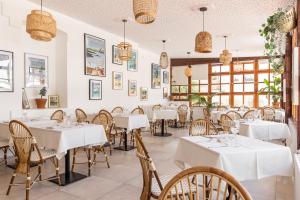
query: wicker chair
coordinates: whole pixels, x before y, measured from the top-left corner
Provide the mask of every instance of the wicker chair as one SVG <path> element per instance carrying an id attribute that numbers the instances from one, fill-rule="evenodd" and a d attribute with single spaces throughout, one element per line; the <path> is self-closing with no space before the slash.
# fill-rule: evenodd
<path id="1" fill-rule="evenodd" d="M 217 106 L 217 111 L 224 111 L 228 110 L 226 106 Z"/>
<path id="2" fill-rule="evenodd" d="M 221 133 L 212 122 L 205 119 L 197 119 L 192 122 L 189 129 L 189 135 L 192 136 L 210 135 L 216 135 Z"/>
<path id="3" fill-rule="evenodd" d="M 39 149 L 38 145 L 35 139 L 32 135 L 29 129 L 21 122 L 13 120 L 9 123 L 9 129 L 13 140 L 15 153 L 16 157 L 16 161 L 17 165 L 10 182 L 6 195 L 9 195 L 12 186 L 16 186 L 19 185 L 24 184 L 26 188 L 26 200 L 29 200 L 29 194 L 30 190 L 34 183 L 41 181 L 52 180 L 57 178 L 60 185 L 59 166 L 59 162 L 56 156 L 56 152 L 51 150 Z M 56 169 L 56 176 L 53 178 L 42 179 L 42 166 L 46 160 L 51 160 L 54 165 Z M 30 169 L 31 164 L 38 165 L 38 172 L 36 176 L 31 180 L 31 173 Z M 15 178 L 17 174 L 27 177 L 25 183 L 14 183 Z"/>
<path id="4" fill-rule="evenodd" d="M 263 115 L 263 120 L 270 121 L 275 121 L 275 109 L 268 107 L 264 107 L 263 110 L 262 117 Z"/>
<path id="5" fill-rule="evenodd" d="M 144 110 L 140 107 L 136 107 L 138 108 L 134 108 L 131 112 L 131 114 L 145 114 Z"/>
<path id="6" fill-rule="evenodd" d="M 124 111 L 122 107 L 118 106 L 119 107 L 115 107 L 111 112 L 112 113 L 123 113 L 123 111 Z"/>
<path id="7" fill-rule="evenodd" d="M 7 165 L 7 153 L 9 149 L 9 141 L 8 139 L 0 138 L 0 150 L 3 151 L 3 159 L 4 160 L 0 161 L 0 164 L 3 163 L 6 165 Z"/>
<path id="8" fill-rule="evenodd" d="M 231 126 L 232 128 L 233 122 L 233 121 L 231 117 L 226 114 L 222 114 L 220 118 L 220 123 L 224 132 L 227 133 L 229 133 Z"/>
<path id="9" fill-rule="evenodd" d="M 234 111 L 230 111 L 226 113 L 232 120 L 239 120 L 243 118 L 238 112 Z"/>
<path id="10" fill-rule="evenodd" d="M 60 123 L 63 122 L 64 117 L 64 113 L 63 110 L 57 110 L 51 115 L 50 119 L 53 120 L 55 120 Z"/>
<path id="11" fill-rule="evenodd" d="M 82 109 L 78 108 L 75 110 L 76 118 L 77 122 L 80 123 L 88 122 L 87 117 L 87 115 Z"/>
<path id="12" fill-rule="evenodd" d="M 215 168 L 209 167 L 204 167 L 200 166 L 187 169 L 181 172 L 174 177 L 170 181 L 164 188 L 159 197 L 159 200 L 180 200 L 185 199 L 194 200 L 217 200 L 221 199 L 223 200 L 227 199 L 232 200 L 252 200 L 251 196 L 247 191 L 234 177 L 227 173 L 221 170 Z"/>
<path id="13" fill-rule="evenodd" d="M 243 119 L 254 119 L 254 112 L 256 111 L 252 110 L 247 111 L 243 116 Z"/>

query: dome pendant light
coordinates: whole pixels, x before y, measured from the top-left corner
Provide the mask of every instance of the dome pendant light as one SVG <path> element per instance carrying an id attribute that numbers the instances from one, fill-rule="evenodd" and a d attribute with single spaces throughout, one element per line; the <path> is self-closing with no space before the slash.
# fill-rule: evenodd
<path id="1" fill-rule="evenodd" d="M 163 51 L 160 56 L 160 66 L 162 69 L 166 69 L 167 68 L 169 64 L 169 60 L 167 52 L 165 50 L 165 46 L 166 40 L 162 40 L 163 44 Z"/>
<path id="2" fill-rule="evenodd" d="M 186 68 L 184 69 L 184 73 L 186 77 L 191 77 L 192 75 L 192 70 L 191 65 L 190 65 L 186 66 Z M 190 52 L 187 52 L 188 57 L 189 59 Z"/>
<path id="3" fill-rule="evenodd" d="M 157 14 L 158 0 L 133 0 L 133 10 L 135 18 L 136 21 L 141 24 L 149 24 L 155 21 L 156 16 Z"/>
<path id="4" fill-rule="evenodd" d="M 204 14 L 206 10 L 207 12 L 207 7 L 202 7 L 199 9 L 203 14 L 203 31 L 198 33 L 195 40 L 195 51 L 201 53 L 211 53 L 212 51 L 212 37 L 210 33 L 205 31 L 205 25 Z"/>
<path id="5" fill-rule="evenodd" d="M 226 44 L 227 38 L 229 36 L 224 36 L 225 42 L 225 48 L 222 53 L 221 55 L 220 53 L 220 59 L 219 59 L 222 64 L 223 62 L 223 65 L 230 65 L 230 64 L 232 61 L 232 55 L 227 49 L 227 42 Z"/>
<path id="6" fill-rule="evenodd" d="M 117 46 L 119 50 L 119 56 L 118 54 L 119 59 L 123 61 L 127 61 L 131 59 L 132 55 L 132 45 L 129 43 L 125 41 L 125 34 L 126 32 L 125 25 L 127 21 L 128 20 L 124 19 L 122 21 L 124 24 L 124 41 L 118 44 Z"/>
<path id="7" fill-rule="evenodd" d="M 43 11 L 43 4 L 42 0 L 41 1 L 41 9 L 39 10 L 32 10 L 30 14 L 27 15 L 26 26 L 26 32 L 29 33 L 32 39 L 40 41 L 51 41 L 52 38 L 56 37 L 56 22 L 55 20 L 49 12 Z"/>

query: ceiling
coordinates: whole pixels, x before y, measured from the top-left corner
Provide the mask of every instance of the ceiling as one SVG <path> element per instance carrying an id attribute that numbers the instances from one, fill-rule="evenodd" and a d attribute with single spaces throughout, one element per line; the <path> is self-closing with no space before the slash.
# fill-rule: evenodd
<path id="1" fill-rule="evenodd" d="M 132 10 L 132 0 L 43 0 L 44 6 L 90 24 L 121 36 L 123 35 L 123 26 L 121 22 L 121 18 L 126 18 L 130 21 L 127 25 L 127 37 L 133 41 L 139 43 L 141 47 L 159 54 L 162 49 L 162 44 L 161 40 L 167 39 L 166 49 L 171 57 L 186 57 L 186 51 L 192 51 L 192 57 L 218 57 L 224 46 L 224 40 L 221 35 L 229 35 L 227 46 L 232 52 L 234 56 L 258 56 L 263 54 L 263 39 L 259 36 L 258 31 L 261 25 L 266 19 L 270 15 L 280 7 L 284 7 L 288 0 L 159 0 L 158 14 L 155 22 L 149 25 L 142 25 L 135 22 Z M 208 8 L 205 18 L 205 29 L 211 33 L 213 37 L 213 52 L 208 54 L 201 54 L 194 52 L 194 40 L 197 33 L 202 30 L 202 15 L 197 9 L 205 4 Z M 38 4 L 41 0 L 29 0 Z"/>

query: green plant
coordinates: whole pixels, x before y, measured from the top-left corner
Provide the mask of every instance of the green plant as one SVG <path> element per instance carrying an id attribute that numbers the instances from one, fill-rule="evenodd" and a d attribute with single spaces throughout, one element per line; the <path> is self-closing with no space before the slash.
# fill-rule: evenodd
<path id="1" fill-rule="evenodd" d="M 270 83 L 271 82 L 265 79 L 264 82 L 266 86 L 265 88 L 260 89 L 259 93 L 262 93 L 264 92 L 268 95 L 266 96 L 271 96 L 272 99 L 274 103 L 276 103 L 282 98 L 281 91 L 282 87 L 281 86 L 281 78 L 279 77 L 274 77 L 274 82 Z"/>
<path id="2" fill-rule="evenodd" d="M 46 87 L 44 87 L 40 90 L 39 95 L 40 95 L 42 100 L 43 96 L 46 96 L 47 92 L 47 91 Z"/>

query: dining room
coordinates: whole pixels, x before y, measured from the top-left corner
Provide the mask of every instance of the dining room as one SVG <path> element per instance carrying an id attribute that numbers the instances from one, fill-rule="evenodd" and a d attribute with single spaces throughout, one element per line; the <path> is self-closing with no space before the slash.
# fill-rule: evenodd
<path id="1" fill-rule="evenodd" d="M 0 137 L 0 200 L 46 200 L 50 199 L 65 200 L 186 200 L 300 200 L 300 106 L 300 71 L 300 23 L 297 17 L 300 13 L 300 0 L 84 0 L 0 0 Z"/>

